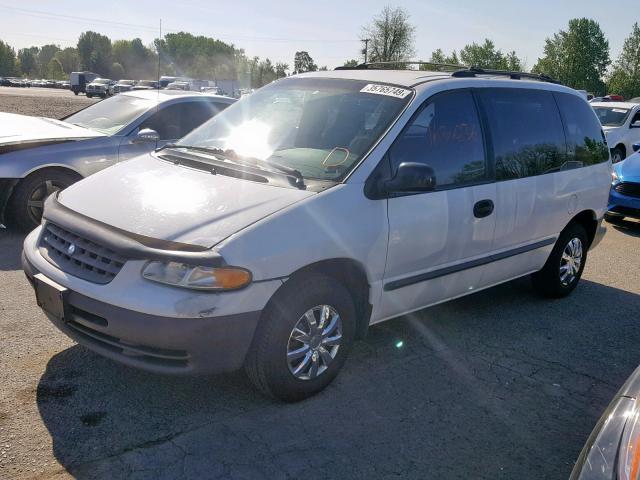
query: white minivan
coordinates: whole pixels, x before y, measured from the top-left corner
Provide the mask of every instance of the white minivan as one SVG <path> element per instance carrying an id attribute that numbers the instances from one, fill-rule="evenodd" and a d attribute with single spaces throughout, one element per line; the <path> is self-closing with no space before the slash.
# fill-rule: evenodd
<path id="1" fill-rule="evenodd" d="M 589 250 L 601 240 L 611 178 L 609 151 L 595 112 L 578 92 L 539 77 L 470 69 L 451 72 L 358 68 L 298 75 L 277 81 L 244 98 L 176 143 L 97 173 L 46 200 L 43 223 L 24 240 L 23 268 L 34 286 L 37 302 L 56 326 L 73 339 L 105 357 L 149 371 L 172 374 L 214 373 L 245 367 L 252 382 L 264 393 L 288 401 L 300 400 L 325 388 L 340 371 L 355 340 L 365 335 L 370 325 L 532 273 L 534 287 L 546 296 L 561 297 L 571 292 L 579 281 Z"/>

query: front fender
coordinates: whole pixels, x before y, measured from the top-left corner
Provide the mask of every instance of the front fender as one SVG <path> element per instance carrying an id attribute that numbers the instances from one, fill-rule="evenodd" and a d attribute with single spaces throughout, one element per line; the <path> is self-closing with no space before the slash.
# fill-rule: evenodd
<path id="1" fill-rule="evenodd" d="M 22 179 L 37 170 L 49 167 L 62 167 L 73 171 L 81 176 L 85 177 L 116 163 L 118 147 L 120 141 L 120 137 L 102 137 L 94 139 L 69 141 L 56 144 L 24 149 L 6 153 L 0 155 L 0 178 Z"/>

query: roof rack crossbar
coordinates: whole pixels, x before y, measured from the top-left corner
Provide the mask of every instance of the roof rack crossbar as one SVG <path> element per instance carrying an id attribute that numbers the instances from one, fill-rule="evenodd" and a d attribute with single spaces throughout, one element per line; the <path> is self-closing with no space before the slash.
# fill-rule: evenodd
<path id="1" fill-rule="evenodd" d="M 406 66 L 413 65 L 426 65 L 455 71 L 468 69 L 469 67 L 465 65 L 420 61 L 382 61 L 378 62 L 371 62 L 363 63 L 353 67 L 343 66 L 336 67 L 335 70 L 345 70 L 376 69 L 400 65 Z"/>
<path id="2" fill-rule="evenodd" d="M 475 77 L 478 75 L 488 75 L 505 76 L 515 80 L 526 79 L 531 79 L 549 83 L 560 84 L 560 82 L 546 75 L 526 72 L 511 71 L 490 69 L 486 69 L 473 66 L 464 70 L 459 70 L 452 73 L 452 77 L 462 78 L 469 77 Z"/>

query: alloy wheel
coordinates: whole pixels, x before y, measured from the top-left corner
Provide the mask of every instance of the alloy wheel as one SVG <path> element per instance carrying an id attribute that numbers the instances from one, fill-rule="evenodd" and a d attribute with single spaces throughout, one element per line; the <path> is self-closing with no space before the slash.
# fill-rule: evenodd
<path id="1" fill-rule="evenodd" d="M 290 335 L 287 347 L 287 361 L 290 371 L 298 380 L 311 380 L 324 373 L 337 355 L 342 339 L 342 321 L 337 311 L 329 305 L 319 305 L 308 310 L 302 315 L 294 327 Z"/>
<path id="2" fill-rule="evenodd" d="M 574 237 L 566 245 L 561 258 L 559 276 L 560 274 L 560 280 L 563 286 L 568 286 L 574 281 L 580 269 L 582 263 L 583 251 L 581 239 Z"/>

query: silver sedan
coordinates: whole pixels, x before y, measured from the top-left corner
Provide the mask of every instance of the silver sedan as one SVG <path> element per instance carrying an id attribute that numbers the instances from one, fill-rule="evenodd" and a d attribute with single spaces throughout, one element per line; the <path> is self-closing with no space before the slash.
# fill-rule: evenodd
<path id="1" fill-rule="evenodd" d="M 40 223 L 44 199 L 54 191 L 60 190 L 85 177 L 119 162 L 147 152 L 182 137 L 234 102 L 233 98 L 178 91 L 132 91 L 97 103 L 61 120 L 4 113 L 0 113 L 0 224 L 11 223 L 29 231 Z"/>

